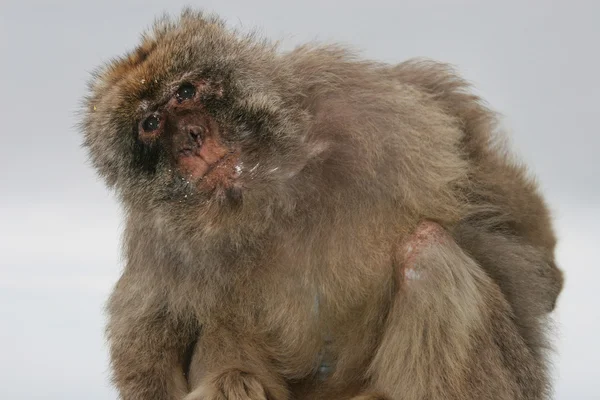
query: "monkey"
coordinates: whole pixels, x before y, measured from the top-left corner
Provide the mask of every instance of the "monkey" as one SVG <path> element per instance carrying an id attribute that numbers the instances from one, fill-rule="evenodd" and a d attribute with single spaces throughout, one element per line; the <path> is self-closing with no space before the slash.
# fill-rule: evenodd
<path id="1" fill-rule="evenodd" d="M 556 239 L 549 210 L 527 167 L 512 155 L 493 112 L 450 65 L 418 58 L 394 65 L 365 59 L 339 45 L 312 43 L 284 52 L 265 38 L 232 30 L 218 16 L 186 8 L 178 17 L 159 18 L 134 50 L 103 65 L 92 75 L 84 102 L 80 129 L 91 164 L 119 200 L 124 212 L 123 253 L 126 265 L 107 303 L 107 333 L 113 381 L 123 400 L 252 400 L 351 399 L 355 400 L 546 399 L 552 391 L 548 376 L 549 316 L 563 287 L 563 276 L 554 259 Z"/>

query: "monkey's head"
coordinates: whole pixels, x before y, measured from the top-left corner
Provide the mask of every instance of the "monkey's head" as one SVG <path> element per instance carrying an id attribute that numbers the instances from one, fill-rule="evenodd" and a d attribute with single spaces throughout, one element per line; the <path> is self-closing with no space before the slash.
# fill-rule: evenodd
<path id="1" fill-rule="evenodd" d="M 300 219 L 287 219 L 292 224 L 309 219 L 320 224 L 335 213 L 344 212 L 345 217 L 359 215 L 361 210 L 371 213 L 374 207 L 404 208 L 424 216 L 443 215 L 449 220 L 460 215 L 459 198 L 455 189 L 464 181 L 466 163 L 456 151 L 462 136 L 455 120 L 426 103 L 427 95 L 395 81 L 394 70 L 377 64 L 352 62 L 352 56 L 343 50 L 300 48 L 286 54 L 279 54 L 276 47 L 251 35 L 243 36 L 227 29 L 218 18 L 187 10 L 176 20 L 165 18 L 158 21 L 135 50 L 109 63 L 95 73 L 86 102 L 82 128 L 93 164 L 110 187 L 114 188 L 127 210 L 152 211 L 175 222 L 173 226 L 186 225 L 186 234 L 201 227 L 210 232 L 217 226 L 232 228 L 244 226 L 267 228 L 273 217 L 303 214 Z"/>
<path id="2" fill-rule="evenodd" d="M 292 104 L 288 104 L 278 90 L 274 47 L 249 37 L 242 37 L 230 32 L 219 19 L 186 10 L 176 22 L 166 18 L 157 22 L 151 33 L 143 35 L 142 42 L 134 51 L 109 63 L 95 73 L 85 105 L 85 114 L 82 126 L 85 138 L 84 145 L 88 150 L 93 164 L 110 187 L 114 188 L 126 206 L 156 208 L 194 209 L 201 213 L 212 210 L 222 214 L 251 202 L 265 210 L 283 201 L 289 183 L 315 154 L 314 146 L 307 146 L 305 132 L 307 113 Z"/>

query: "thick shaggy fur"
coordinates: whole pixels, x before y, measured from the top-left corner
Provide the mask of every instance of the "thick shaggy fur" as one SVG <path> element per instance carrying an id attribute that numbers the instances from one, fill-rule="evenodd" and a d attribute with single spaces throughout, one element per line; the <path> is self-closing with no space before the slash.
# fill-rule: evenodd
<path id="1" fill-rule="evenodd" d="M 186 10 L 178 20 L 161 19 L 135 50 L 99 69 L 91 83 L 82 128 L 93 165 L 118 195 L 126 213 L 124 244 L 126 267 L 110 299 L 108 333 L 115 384 L 124 400 L 359 399 L 437 400 L 446 399 L 544 399 L 551 393 L 546 370 L 546 319 L 562 287 L 562 276 L 554 263 L 555 239 L 546 207 L 534 183 L 496 137 L 495 116 L 468 89 L 468 85 L 447 66 L 429 61 L 410 61 L 394 66 L 362 60 L 338 47 L 305 46 L 281 55 L 273 44 L 229 31 L 218 18 Z M 142 115 L 165 101 L 182 82 L 198 79 L 219 85 L 219 96 L 205 97 L 203 106 L 219 126 L 225 141 L 240 147 L 239 193 L 225 195 L 201 189 L 180 175 L 160 144 L 141 144 L 136 133 Z M 419 247 L 407 258 L 407 247 Z"/>

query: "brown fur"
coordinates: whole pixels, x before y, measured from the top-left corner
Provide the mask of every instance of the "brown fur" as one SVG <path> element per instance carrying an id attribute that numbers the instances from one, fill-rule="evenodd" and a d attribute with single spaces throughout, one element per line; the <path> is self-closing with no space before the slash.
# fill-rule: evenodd
<path id="1" fill-rule="evenodd" d="M 562 288 L 562 275 L 553 262 L 555 240 L 548 211 L 532 180 L 497 140 L 494 115 L 468 89 L 468 85 L 447 66 L 428 61 L 410 61 L 394 66 L 361 60 L 343 48 L 306 45 L 284 55 L 267 42 L 226 30 L 220 19 L 186 10 L 176 22 L 165 17 L 143 39 L 138 49 L 98 70 L 91 84 L 82 127 L 93 164 L 119 196 L 127 215 L 123 246 L 127 265 L 110 299 L 108 333 L 115 384 L 125 400 L 308 399 L 402 400 L 433 399 L 544 399 L 551 393 L 546 370 L 546 318 Z M 216 155 L 235 148 L 223 171 L 209 179 L 190 182 L 171 154 L 168 142 L 187 133 L 140 135 L 138 129 L 147 112 L 162 109 L 172 120 L 178 111 L 208 119 Z M 169 99 L 183 82 L 195 82 L 206 91 L 187 109 Z M 235 162 L 239 161 L 240 177 L 231 178 Z M 414 246 L 408 259 L 407 246 Z"/>

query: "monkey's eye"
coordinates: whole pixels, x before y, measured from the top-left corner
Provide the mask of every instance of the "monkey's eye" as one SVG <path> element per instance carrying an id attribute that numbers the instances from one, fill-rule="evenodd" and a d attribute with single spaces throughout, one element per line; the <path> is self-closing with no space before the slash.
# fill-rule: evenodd
<path id="1" fill-rule="evenodd" d="M 150 132 L 154 131 L 158 129 L 160 125 L 160 119 L 158 115 L 152 114 L 154 115 L 151 115 L 143 121 L 142 126 L 145 132 Z"/>
<path id="2" fill-rule="evenodd" d="M 179 87 L 179 88 L 177 92 L 176 93 L 176 97 L 179 102 L 186 100 L 192 99 L 195 95 L 196 94 L 196 90 L 195 86 L 189 83 L 186 83 Z"/>

